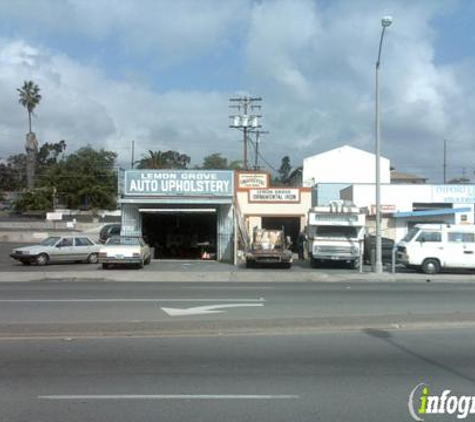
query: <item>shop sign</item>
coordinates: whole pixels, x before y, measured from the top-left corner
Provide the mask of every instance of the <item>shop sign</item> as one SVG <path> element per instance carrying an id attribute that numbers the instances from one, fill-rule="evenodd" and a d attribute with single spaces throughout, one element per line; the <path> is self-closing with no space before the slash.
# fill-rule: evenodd
<path id="1" fill-rule="evenodd" d="M 392 205 L 382 204 L 380 206 L 380 212 L 384 214 L 387 213 L 394 213 L 396 210 L 396 205 Z M 376 215 L 376 205 L 371 205 L 370 208 L 370 215 Z"/>
<path id="2" fill-rule="evenodd" d="M 432 202 L 444 203 L 467 204 L 471 204 L 475 203 L 475 185 L 442 185 L 438 186 L 432 186 Z"/>
<path id="3" fill-rule="evenodd" d="M 62 220 L 63 214 L 60 212 L 48 212 L 46 215 L 46 219 L 50 221 L 58 220 Z"/>
<path id="4" fill-rule="evenodd" d="M 132 196 L 212 196 L 229 197 L 233 196 L 233 171 L 227 171 L 223 170 L 219 171 L 167 170 L 131 170 L 125 172 L 125 195 Z"/>
<path id="5" fill-rule="evenodd" d="M 268 174 L 264 173 L 239 173 L 238 178 L 238 188 L 268 188 Z"/>
<path id="6" fill-rule="evenodd" d="M 300 201 L 300 193 L 299 189 L 251 189 L 249 192 L 249 202 L 270 202 L 289 203 L 287 202 L 295 203 Z"/>

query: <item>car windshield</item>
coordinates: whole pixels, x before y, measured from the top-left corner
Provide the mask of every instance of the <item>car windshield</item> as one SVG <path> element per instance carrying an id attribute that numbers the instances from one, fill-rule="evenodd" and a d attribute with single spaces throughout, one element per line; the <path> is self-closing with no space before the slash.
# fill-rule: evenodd
<path id="1" fill-rule="evenodd" d="M 41 245 L 46 246 L 52 246 L 61 238 L 59 237 L 49 237 L 45 239 L 41 242 Z"/>
<path id="2" fill-rule="evenodd" d="M 401 241 L 404 242 L 410 242 L 415 236 L 419 231 L 419 229 L 415 227 L 414 227 L 410 229 L 407 234 L 403 237 Z"/>
<path id="3" fill-rule="evenodd" d="M 135 237 L 113 237 L 108 240 L 107 245 L 123 245 L 136 246 L 140 246 L 140 242 L 139 238 Z"/>

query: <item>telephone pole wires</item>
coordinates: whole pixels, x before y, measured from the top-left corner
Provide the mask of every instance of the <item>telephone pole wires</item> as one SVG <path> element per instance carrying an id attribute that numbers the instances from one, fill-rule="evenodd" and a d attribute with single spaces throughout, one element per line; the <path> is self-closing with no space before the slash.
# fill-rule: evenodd
<path id="1" fill-rule="evenodd" d="M 253 133 L 261 127 L 260 120 L 262 116 L 259 114 L 254 114 L 254 111 L 259 110 L 260 112 L 262 98 L 258 97 L 243 96 L 243 97 L 229 98 L 230 103 L 229 108 L 237 110 L 237 114 L 230 115 L 231 123 L 229 127 L 243 131 L 243 170 L 248 170 L 248 143 L 249 139 L 248 137 L 249 133 Z"/>

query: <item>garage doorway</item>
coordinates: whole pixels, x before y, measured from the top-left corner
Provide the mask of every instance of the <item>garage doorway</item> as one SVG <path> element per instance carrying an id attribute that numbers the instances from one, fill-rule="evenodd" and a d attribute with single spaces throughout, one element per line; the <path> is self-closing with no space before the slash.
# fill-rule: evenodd
<path id="1" fill-rule="evenodd" d="M 291 250 L 295 252 L 297 249 L 297 238 L 300 231 L 300 216 L 296 217 L 262 217 L 261 227 L 266 229 L 273 230 L 281 230 L 283 226 L 285 233 L 285 235 L 290 237 L 292 241 Z"/>
<path id="2" fill-rule="evenodd" d="M 147 210 L 141 210 L 143 235 L 150 246 L 154 248 L 154 258 L 159 259 L 216 259 L 217 253 L 217 215 L 216 210 L 211 208 L 199 210 L 195 209 L 169 210 L 164 209 L 159 211 Z"/>

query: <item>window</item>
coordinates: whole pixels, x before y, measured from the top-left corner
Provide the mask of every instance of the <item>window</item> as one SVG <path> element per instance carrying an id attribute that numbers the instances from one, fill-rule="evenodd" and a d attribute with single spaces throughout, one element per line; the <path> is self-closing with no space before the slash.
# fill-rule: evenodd
<path id="1" fill-rule="evenodd" d="M 41 242 L 41 245 L 46 246 L 52 246 L 61 238 L 57 237 L 49 237 L 45 239 Z"/>
<path id="2" fill-rule="evenodd" d="M 66 247 L 73 246 L 73 239 L 71 238 L 64 238 L 56 245 L 62 247 Z"/>
<path id="3" fill-rule="evenodd" d="M 91 246 L 92 244 L 92 242 L 87 238 L 78 238 L 80 237 L 76 238 L 76 246 Z"/>
<path id="4" fill-rule="evenodd" d="M 419 229 L 415 227 L 412 227 L 404 237 L 401 241 L 404 242 L 410 242 L 419 231 Z"/>
<path id="5" fill-rule="evenodd" d="M 448 233 L 448 240 L 449 242 L 468 243 L 475 243 L 475 234 L 473 233 L 469 233 L 451 232 L 453 233 Z"/>
<path id="6" fill-rule="evenodd" d="M 439 232 L 434 232 L 422 231 L 419 235 L 417 239 L 417 241 L 424 242 L 441 242 L 441 233 Z"/>

